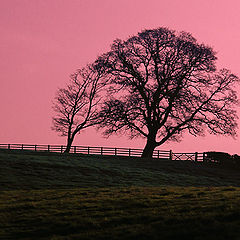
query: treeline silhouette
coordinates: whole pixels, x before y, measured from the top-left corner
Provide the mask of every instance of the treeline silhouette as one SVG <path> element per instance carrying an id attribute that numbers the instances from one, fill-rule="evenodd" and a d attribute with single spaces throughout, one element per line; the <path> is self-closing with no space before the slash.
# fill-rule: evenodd
<path id="1" fill-rule="evenodd" d="M 85 129 L 93 126 L 102 131 L 102 135 L 123 134 L 128 136 L 132 139 L 139 137 L 146 139 L 146 143 L 141 156 L 151 158 L 155 149 L 170 141 L 180 141 L 186 133 L 196 136 L 202 136 L 206 133 L 229 136 L 235 136 L 237 127 L 237 116 L 236 107 L 238 103 L 238 96 L 235 85 L 239 82 L 239 78 L 227 69 L 216 70 L 216 52 L 209 46 L 199 43 L 190 33 L 173 31 L 167 28 L 158 28 L 143 31 L 125 40 L 118 39 L 114 41 L 109 51 L 99 56 L 95 61 L 80 69 L 70 76 L 70 80 L 66 87 L 58 90 L 53 107 L 55 114 L 53 118 L 53 129 L 62 135 L 67 137 L 67 147 L 64 151 L 69 152 L 75 136 Z"/>

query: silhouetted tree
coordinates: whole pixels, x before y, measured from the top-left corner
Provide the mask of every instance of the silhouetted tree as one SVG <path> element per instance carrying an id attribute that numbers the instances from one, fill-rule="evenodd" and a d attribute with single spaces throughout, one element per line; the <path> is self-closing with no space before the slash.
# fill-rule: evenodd
<path id="1" fill-rule="evenodd" d="M 64 152 L 69 152 L 75 136 L 82 130 L 91 126 L 98 124 L 100 119 L 98 118 L 97 109 L 99 106 L 101 98 L 100 92 L 103 86 L 99 81 L 101 75 L 98 71 L 93 71 L 90 66 L 89 66 L 78 71 L 71 75 L 69 82 L 65 88 L 61 88 L 57 91 L 54 103 L 53 104 L 53 108 L 56 114 L 53 118 L 53 125 L 52 129 L 56 131 L 61 133 L 62 136 L 67 136 L 67 146 Z"/>
<path id="2" fill-rule="evenodd" d="M 154 149 L 167 141 L 180 141 L 182 134 L 186 131 L 195 136 L 204 134 L 207 128 L 211 134 L 236 135 L 237 117 L 234 107 L 237 103 L 237 96 L 233 86 L 240 79 L 224 68 L 217 73 L 215 65 L 216 58 L 215 53 L 211 48 L 203 44 L 199 44 L 189 33 L 183 32 L 177 33 L 166 28 L 143 31 L 125 41 L 117 40 L 112 44 L 110 51 L 102 55 L 94 62 L 94 67 L 103 68 L 109 82 L 109 97 L 99 115 L 103 121 L 100 127 L 104 129 L 104 134 L 109 135 L 120 132 L 129 134 L 131 138 L 141 136 L 147 139 L 146 145 L 143 152 L 142 157 L 151 157 Z"/>

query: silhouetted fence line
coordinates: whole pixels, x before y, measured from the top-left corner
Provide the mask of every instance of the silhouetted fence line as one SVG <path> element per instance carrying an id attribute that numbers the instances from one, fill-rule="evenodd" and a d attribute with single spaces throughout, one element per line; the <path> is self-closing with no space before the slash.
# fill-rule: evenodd
<path id="1" fill-rule="evenodd" d="M 70 150 L 70 153 L 83 154 L 104 155 L 124 156 L 139 157 L 141 156 L 143 150 L 141 149 L 128 148 L 106 147 L 81 146 L 72 146 Z M 37 151 L 54 152 L 63 153 L 66 148 L 66 146 L 62 145 L 42 145 L 20 144 L 0 144 L 0 149 L 19 150 L 28 150 Z M 155 158 L 164 158 L 168 159 L 170 155 L 170 151 L 162 150 L 155 150 L 153 154 L 154 159 Z"/>
<path id="2" fill-rule="evenodd" d="M 72 146 L 69 153 L 82 154 L 102 155 L 117 156 L 124 156 L 137 157 L 141 157 L 143 149 L 126 148 L 108 147 L 102 147 L 82 146 Z M 153 154 L 153 158 L 162 159 L 174 160 L 189 161 L 205 161 L 205 153 L 197 153 L 199 152 L 191 153 L 173 153 L 172 150 L 154 150 Z M 62 145 L 54 145 L 20 144 L 0 144 L 0 149 L 19 150 L 25 150 L 51 152 L 64 153 L 66 146 Z"/>

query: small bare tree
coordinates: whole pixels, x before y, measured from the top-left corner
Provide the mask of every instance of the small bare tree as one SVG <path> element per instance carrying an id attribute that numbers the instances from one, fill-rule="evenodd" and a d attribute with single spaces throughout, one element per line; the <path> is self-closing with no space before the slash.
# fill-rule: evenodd
<path id="1" fill-rule="evenodd" d="M 66 87 L 58 89 L 55 99 L 53 103 L 53 109 L 57 115 L 53 117 L 53 125 L 52 130 L 59 132 L 63 136 L 67 136 L 67 146 L 65 150 L 67 153 L 70 151 L 74 138 L 80 131 L 84 129 L 98 124 L 99 123 L 98 119 L 97 110 L 100 104 L 101 98 L 100 92 L 103 86 L 100 82 L 101 73 L 100 75 L 98 71 L 93 71 L 89 65 L 88 67 L 78 70 L 70 76 L 70 80 Z"/>

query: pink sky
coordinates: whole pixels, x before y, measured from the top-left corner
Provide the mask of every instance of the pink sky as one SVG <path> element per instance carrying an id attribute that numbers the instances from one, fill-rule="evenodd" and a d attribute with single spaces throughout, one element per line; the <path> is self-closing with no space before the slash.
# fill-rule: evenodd
<path id="1" fill-rule="evenodd" d="M 240 76 L 240 67 L 239 63 L 240 51 L 240 2 L 236 0 L 170 0 L 52 0 L 0 0 L 0 87 L 0 143 L 61 144 L 65 144 L 65 138 L 59 136 L 51 130 L 51 118 L 53 114 L 51 107 L 53 98 L 58 87 L 63 87 L 68 80 L 69 75 L 77 69 L 92 61 L 100 54 L 109 50 L 110 44 L 117 38 L 125 39 L 144 29 L 150 29 L 164 26 L 179 31 L 183 30 L 192 33 L 199 41 L 211 46 L 217 51 L 218 61 L 218 66 L 229 68 L 234 73 Z M 196 138 L 186 135 L 181 143 L 166 144 L 159 148 L 179 152 L 185 151 L 189 152 L 213 150 L 240 154 L 240 136 L 235 140 L 225 137 L 209 136 Z M 132 147 L 141 148 L 146 144 L 144 140 L 130 140 L 126 137 L 122 136 L 105 139 L 92 128 L 77 136 L 74 145 Z"/>

